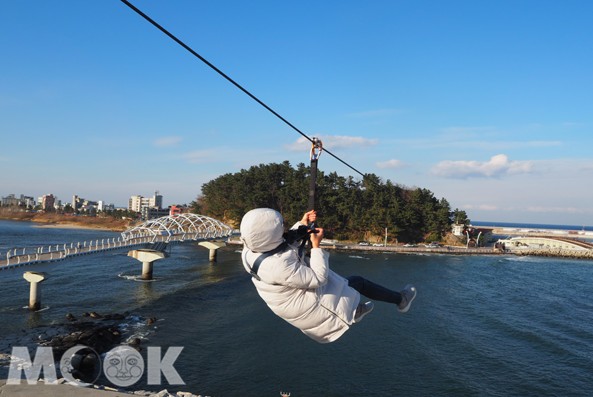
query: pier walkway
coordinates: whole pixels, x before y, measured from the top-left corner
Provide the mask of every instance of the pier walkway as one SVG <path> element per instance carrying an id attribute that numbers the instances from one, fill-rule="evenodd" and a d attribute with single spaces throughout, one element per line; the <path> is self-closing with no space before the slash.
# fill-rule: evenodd
<path id="1" fill-rule="evenodd" d="M 348 251 L 379 252 L 401 253 L 414 254 L 439 254 L 462 255 L 498 255 L 503 253 L 502 250 L 491 247 L 481 247 L 469 248 L 458 246 L 450 246 L 428 247 L 424 245 L 420 245 L 412 247 L 406 247 L 402 245 L 380 245 L 380 246 L 338 243 L 329 243 L 322 241 L 320 246 L 325 249 Z M 242 241 L 238 239 L 230 239 L 226 242 L 236 245 L 243 245 Z"/>
<path id="2" fill-rule="evenodd" d="M 122 233 L 120 237 L 115 238 L 66 243 L 48 246 L 34 247 L 13 248 L 4 253 L 0 253 L 0 270 L 8 269 L 13 267 L 61 260 L 74 256 L 85 255 L 119 249 L 133 248 L 150 245 L 157 250 L 163 250 L 168 244 L 173 243 L 205 241 L 215 240 L 230 237 L 233 233 L 233 229 L 220 221 L 206 216 L 194 214 L 182 214 L 169 216 L 147 221 L 140 225 L 131 228 Z"/>

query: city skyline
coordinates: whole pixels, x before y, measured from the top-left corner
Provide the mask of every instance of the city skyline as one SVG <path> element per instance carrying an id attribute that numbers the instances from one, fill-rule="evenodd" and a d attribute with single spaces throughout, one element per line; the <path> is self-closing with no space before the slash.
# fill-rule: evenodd
<path id="1" fill-rule="evenodd" d="M 51 196 L 57 206 L 63 207 L 69 205 L 74 208 L 75 206 L 74 202 L 76 201 L 76 207 L 82 203 L 89 202 L 96 205 L 97 204 L 118 209 L 131 209 L 140 212 L 140 207 L 145 206 L 160 208 L 164 208 L 177 205 L 183 205 L 187 203 L 179 203 L 163 205 L 163 196 L 158 190 L 153 193 L 152 197 L 135 194 L 136 195 L 130 195 L 128 201 L 125 206 L 117 206 L 104 200 L 93 198 L 89 199 L 75 194 L 71 195 L 69 200 L 61 198 L 53 193 L 48 193 L 40 195 L 35 195 L 31 196 L 23 193 L 12 193 L 4 195 L 0 194 L 0 198 L 3 206 L 5 200 L 27 203 L 32 200 L 35 205 L 29 204 L 31 206 L 38 206 L 46 196 Z M 8 206 L 13 206 L 17 204 L 8 204 Z"/>
<path id="2" fill-rule="evenodd" d="M 362 4 L 355 1 L 288 4 L 266 1 L 254 3 L 227 1 L 204 3 L 181 1 L 161 3 L 137 0 L 133 3 L 307 134 L 319 137 L 329 150 L 359 170 L 405 186 L 425 188 L 450 202 L 452 209 L 466 210 L 471 220 L 550 224 L 593 225 L 593 190 L 587 185 L 593 174 L 593 114 L 593 53 L 592 2 L 581 0 L 564 3 L 532 0 L 483 4 L 465 0 L 447 3 L 382 1 Z M 164 205 L 188 204 L 200 194 L 201 185 L 221 175 L 264 163 L 309 163 L 308 142 L 121 3 L 64 1 L 59 4 L 8 2 L 0 15 L 0 46 L 5 56 L 0 68 L 0 133 L 6 149 L 0 154 L 2 196 L 23 194 L 35 197 L 51 193 L 63 200 L 77 194 L 125 207 L 130 195 L 164 191 Z M 321 171 L 360 177 L 333 158 L 323 153 L 318 164 Z"/>

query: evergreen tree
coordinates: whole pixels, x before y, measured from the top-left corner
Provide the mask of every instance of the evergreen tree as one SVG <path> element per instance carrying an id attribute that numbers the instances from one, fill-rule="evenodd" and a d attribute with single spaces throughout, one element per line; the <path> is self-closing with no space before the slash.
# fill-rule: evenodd
<path id="1" fill-rule="evenodd" d="M 444 198 L 438 200 L 430 190 L 420 188 L 410 189 L 388 181 L 384 182 L 377 175 L 367 174 L 361 182 L 351 176 L 343 177 L 334 172 L 327 174 L 317 171 L 317 197 L 316 208 L 327 236 L 331 238 L 358 240 L 370 236 L 382 237 L 387 227 L 391 237 L 401 242 L 417 242 L 425 240 L 439 240 L 448 232 L 453 221 L 468 221 L 466 212 L 456 209 L 452 213 L 449 202 Z M 224 174 L 202 185 L 202 195 L 190 204 L 192 211 L 218 218 L 237 227 L 243 215 L 252 208 L 267 207 L 278 210 L 283 216 L 288 226 L 300 219 L 308 204 L 310 168 L 301 163 L 294 168 L 286 161 L 280 164 L 262 164 L 245 169 L 233 174 Z"/>

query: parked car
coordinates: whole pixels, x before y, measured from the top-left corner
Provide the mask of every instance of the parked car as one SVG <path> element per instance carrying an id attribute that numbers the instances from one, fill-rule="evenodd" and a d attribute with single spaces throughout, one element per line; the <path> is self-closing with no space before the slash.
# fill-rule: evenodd
<path id="1" fill-rule="evenodd" d="M 361 241 L 357 244 L 363 246 L 369 246 L 370 244 L 369 242 L 365 241 Z"/>

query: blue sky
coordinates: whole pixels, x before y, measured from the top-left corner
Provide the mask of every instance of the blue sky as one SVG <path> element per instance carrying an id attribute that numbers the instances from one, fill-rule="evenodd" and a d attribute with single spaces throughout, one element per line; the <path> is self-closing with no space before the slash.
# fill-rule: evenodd
<path id="1" fill-rule="evenodd" d="M 593 225 L 593 2 L 587 0 L 447 1 L 160 1 L 136 0 L 132 2 L 310 136 L 320 137 L 328 149 L 358 169 L 406 186 L 426 188 L 468 213 L 472 220 Z M 295 132 L 117 0 L 52 2 L 38 0 L 3 2 L 0 6 L 0 138 L 0 195 L 21 194 L 36 196 L 52 193 L 67 202 L 74 195 L 124 206 L 131 195 L 151 196 L 156 189 L 163 195 L 165 204 L 188 203 L 199 195 L 202 184 L 220 175 L 263 163 L 287 161 L 308 163 L 308 144 Z M 328 155 L 322 155 L 318 165 L 323 171 L 356 176 L 353 172 Z"/>

